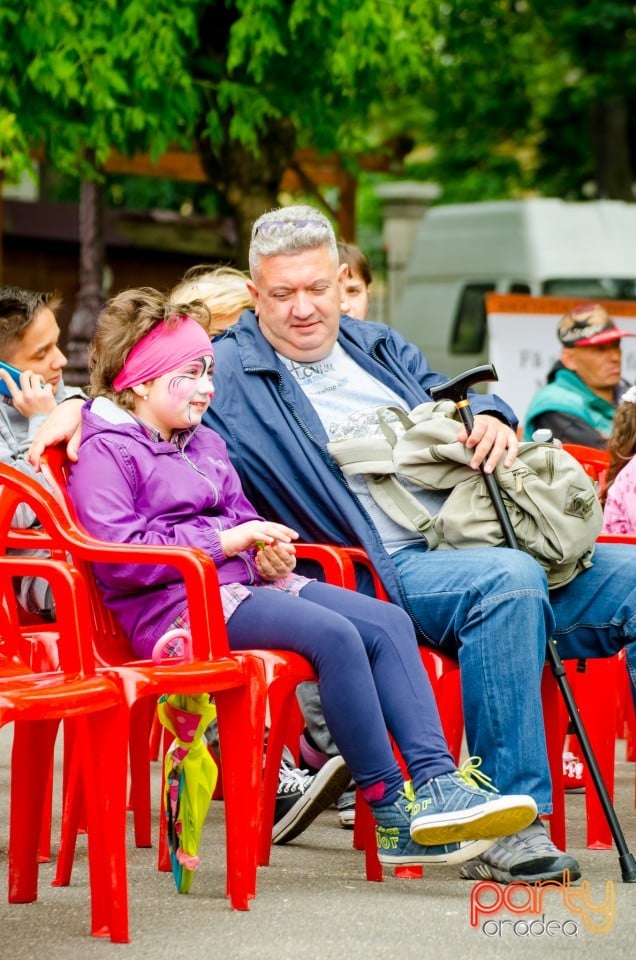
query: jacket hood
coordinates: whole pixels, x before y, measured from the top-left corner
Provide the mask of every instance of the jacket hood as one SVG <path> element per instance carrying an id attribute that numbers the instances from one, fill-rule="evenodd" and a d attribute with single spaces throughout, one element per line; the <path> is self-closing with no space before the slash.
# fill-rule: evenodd
<path id="1" fill-rule="evenodd" d="M 129 441 L 132 437 L 137 442 L 141 442 L 156 455 L 169 454 L 175 449 L 173 443 L 163 440 L 157 441 L 151 438 L 131 413 L 119 407 L 111 400 L 105 397 L 98 397 L 87 402 L 82 409 L 82 440 L 88 440 L 96 435 L 102 436 L 109 434 L 117 435 Z M 186 444 L 193 433 L 193 429 L 184 431 Z"/>

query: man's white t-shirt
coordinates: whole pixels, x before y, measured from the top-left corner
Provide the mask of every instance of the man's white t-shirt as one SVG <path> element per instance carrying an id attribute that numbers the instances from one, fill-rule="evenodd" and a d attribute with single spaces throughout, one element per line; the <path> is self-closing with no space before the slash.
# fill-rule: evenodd
<path id="1" fill-rule="evenodd" d="M 375 436 L 381 433 L 376 412 L 377 407 L 398 406 L 408 413 L 403 400 L 388 387 L 362 369 L 337 342 L 328 356 L 322 360 L 311 363 L 303 363 L 286 358 L 279 354 L 280 358 L 305 393 L 321 420 L 330 440 L 337 440 Z M 344 476 L 351 490 L 359 499 L 378 531 L 388 553 L 394 553 L 412 543 L 424 543 L 421 535 L 396 523 L 380 509 L 370 494 L 362 474 Z M 445 496 L 408 484 L 408 488 L 432 514 L 438 511 Z M 399 433 L 403 428 L 397 417 L 393 416 L 392 427 Z"/>

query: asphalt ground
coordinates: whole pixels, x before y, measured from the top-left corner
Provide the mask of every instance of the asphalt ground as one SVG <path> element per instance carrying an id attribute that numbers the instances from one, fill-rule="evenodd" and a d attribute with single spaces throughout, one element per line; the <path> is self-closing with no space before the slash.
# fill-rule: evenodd
<path id="1" fill-rule="evenodd" d="M 421 958 L 517 958 L 526 957 L 629 958 L 636 955 L 636 884 L 622 883 L 616 850 L 592 850 L 585 848 L 585 796 L 568 795 L 568 849 L 581 863 L 584 878 L 569 888 L 519 889 L 511 896 L 511 888 L 496 886 L 493 891 L 459 879 L 456 867 L 427 868 L 423 880 L 397 879 L 386 869 L 383 884 L 365 881 L 363 855 L 351 848 L 352 833 L 339 827 L 336 810 L 327 810 L 294 843 L 273 849 L 270 867 L 259 869 L 257 896 L 248 912 L 232 912 L 225 897 L 222 804 L 214 801 L 204 829 L 201 864 L 188 895 L 177 894 L 171 875 L 156 871 L 156 849 L 135 849 L 130 829 L 129 858 L 130 944 L 116 944 L 90 937 L 85 842 L 80 836 L 71 887 L 53 888 L 54 861 L 40 867 L 39 899 L 33 904 L 11 905 L 7 902 L 7 844 L 8 766 L 12 727 L 0 729 L 0 865 L 3 888 L 0 897 L 0 959 L 5 960 L 112 960 L 206 960 L 240 958 L 283 960 L 347 958 L 414 960 Z M 625 761 L 625 742 L 617 741 L 616 809 L 631 851 L 636 850 L 635 765 Z M 153 764 L 154 797 L 158 800 L 160 766 Z M 55 810 L 53 852 L 57 849 L 59 814 Z"/>

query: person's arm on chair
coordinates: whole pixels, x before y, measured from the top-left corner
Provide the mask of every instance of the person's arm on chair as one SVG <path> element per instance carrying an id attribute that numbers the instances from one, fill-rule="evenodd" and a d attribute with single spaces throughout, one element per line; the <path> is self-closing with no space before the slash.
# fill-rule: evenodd
<path id="1" fill-rule="evenodd" d="M 66 399 L 57 406 L 42 424 L 32 442 L 27 454 L 27 458 L 36 471 L 41 470 L 40 459 L 43 452 L 48 446 L 67 441 L 67 456 L 70 461 L 76 462 L 81 436 L 80 424 L 81 420 L 81 407 L 85 401 L 84 397 L 77 396 Z"/>

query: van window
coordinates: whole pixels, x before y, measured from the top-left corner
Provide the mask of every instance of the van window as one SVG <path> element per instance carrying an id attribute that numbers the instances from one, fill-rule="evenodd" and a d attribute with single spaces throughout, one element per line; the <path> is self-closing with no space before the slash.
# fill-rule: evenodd
<path id="1" fill-rule="evenodd" d="M 531 294 L 531 290 L 530 286 L 526 283 L 522 282 L 513 282 L 510 286 L 509 293 L 514 294 Z"/>
<path id="2" fill-rule="evenodd" d="M 464 289 L 454 319 L 449 347 L 451 355 L 480 353 L 484 346 L 487 329 L 487 323 L 485 303 L 484 297 L 486 293 L 494 291 L 497 286 L 493 283 L 468 284 Z"/>
<path id="3" fill-rule="evenodd" d="M 543 282 L 543 294 L 552 296 L 584 298 L 592 300 L 599 299 L 631 300 L 636 298 L 636 279 L 632 278 L 558 278 Z"/>

